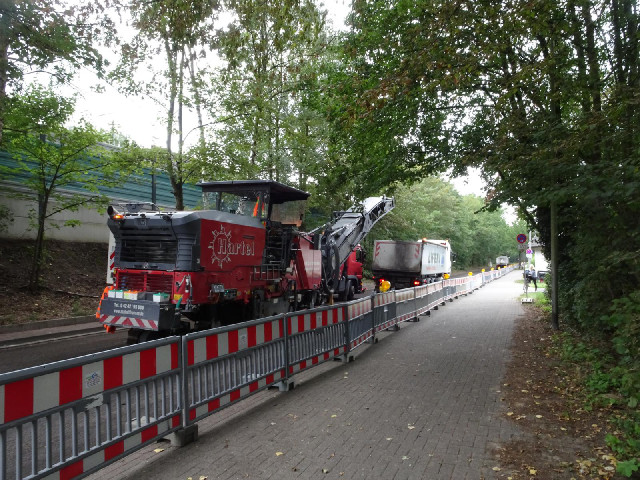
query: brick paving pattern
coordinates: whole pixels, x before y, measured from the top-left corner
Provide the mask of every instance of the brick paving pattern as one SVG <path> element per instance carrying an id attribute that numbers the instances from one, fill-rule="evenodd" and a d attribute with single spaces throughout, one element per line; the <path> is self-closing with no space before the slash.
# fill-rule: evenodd
<path id="1" fill-rule="evenodd" d="M 517 298 L 522 288 L 515 281 L 521 274 L 517 271 L 422 317 L 419 323 L 403 323 L 399 332 L 382 332 L 379 343 L 358 348 L 352 363 L 328 362 L 296 377 L 296 388 L 291 392 L 264 391 L 199 423 L 199 440 L 182 448 L 172 447 L 167 441 L 153 444 L 105 468 L 88 478 L 131 479 L 199 479 L 202 475 L 209 480 L 246 479 L 495 479 L 491 449 L 518 433 L 506 419 L 500 400 L 501 381 L 508 361 L 514 321 L 523 311 Z"/>

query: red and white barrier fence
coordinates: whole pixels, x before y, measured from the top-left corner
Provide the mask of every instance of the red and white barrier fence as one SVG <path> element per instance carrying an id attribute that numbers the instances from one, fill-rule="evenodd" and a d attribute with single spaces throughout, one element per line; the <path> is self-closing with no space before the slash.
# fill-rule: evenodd
<path id="1" fill-rule="evenodd" d="M 179 393 L 179 378 L 181 373 L 180 350 L 180 339 L 176 337 L 147 344 L 133 346 L 0 375 L 0 478 L 72 478 L 86 475 L 127 454 L 182 427 L 182 404 Z"/>
<path id="2" fill-rule="evenodd" d="M 80 478 L 160 438 L 192 428 L 201 419 L 270 386 L 288 389 L 295 374 L 333 358 L 347 359 L 349 352 L 376 336 L 381 331 L 414 319 L 463 294 L 467 294 L 510 270 L 505 269 L 398 291 L 385 292 L 344 304 L 272 317 L 178 337 L 172 337 L 0 375 L 0 479 Z"/>

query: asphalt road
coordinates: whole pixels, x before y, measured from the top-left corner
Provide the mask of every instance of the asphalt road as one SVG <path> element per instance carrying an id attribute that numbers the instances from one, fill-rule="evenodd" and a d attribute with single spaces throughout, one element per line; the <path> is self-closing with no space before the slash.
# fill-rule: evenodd
<path id="1" fill-rule="evenodd" d="M 0 345 L 0 373 L 4 373 L 72 358 L 120 347 L 126 345 L 127 329 L 119 329 L 113 334 L 107 334 L 103 332 L 70 335 L 63 333 L 58 337 L 12 346 Z M 373 291 L 373 284 L 367 284 L 367 290 L 363 293 L 355 296 L 359 298 L 371 295 Z M 455 278 L 468 275 L 457 271 L 451 276 Z"/>
<path id="2" fill-rule="evenodd" d="M 0 373 L 4 373 L 85 355 L 124 346 L 127 338 L 127 330 L 121 329 L 112 335 L 102 332 L 68 336 L 12 346 L 0 346 Z"/>

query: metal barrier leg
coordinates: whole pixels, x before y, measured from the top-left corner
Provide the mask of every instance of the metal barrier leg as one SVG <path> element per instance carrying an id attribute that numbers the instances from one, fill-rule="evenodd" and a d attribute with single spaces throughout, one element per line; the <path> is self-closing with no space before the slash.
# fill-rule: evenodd
<path id="1" fill-rule="evenodd" d="M 183 447 L 198 440 L 198 424 L 193 424 L 178 430 L 168 436 L 171 442 L 171 445 L 177 447 Z"/>
<path id="2" fill-rule="evenodd" d="M 348 363 L 353 362 L 356 358 L 349 352 L 346 353 L 340 356 L 334 357 L 334 360 L 339 361 L 340 361 L 345 364 Z"/>
<path id="3" fill-rule="evenodd" d="M 292 378 L 287 378 L 283 380 L 275 384 L 276 385 L 273 386 L 278 388 L 280 392 L 285 392 L 293 390 L 295 387 L 295 382 Z"/>

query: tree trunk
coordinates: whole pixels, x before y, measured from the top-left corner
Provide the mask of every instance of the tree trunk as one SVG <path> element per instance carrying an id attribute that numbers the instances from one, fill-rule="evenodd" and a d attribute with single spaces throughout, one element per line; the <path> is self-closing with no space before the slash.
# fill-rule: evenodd
<path id="1" fill-rule="evenodd" d="M 188 66 L 190 75 L 191 87 L 193 91 L 194 99 L 194 103 L 196 110 L 198 120 L 199 136 L 199 147 L 203 152 L 206 146 L 206 145 L 202 112 L 202 99 L 199 86 L 198 86 L 195 75 L 195 67 L 194 58 L 195 54 L 190 49 L 189 54 L 190 58 Z"/>
<path id="2" fill-rule="evenodd" d="M 44 246 L 45 221 L 48 204 L 48 194 L 38 194 L 38 228 L 30 271 L 28 283 L 28 289 L 32 291 L 37 291 L 40 287 L 40 276 Z"/>
<path id="3" fill-rule="evenodd" d="M 577 71 L 578 69 L 577 79 L 580 89 L 580 101 L 583 114 L 587 114 L 591 109 L 591 102 L 588 94 L 586 91 L 586 87 L 588 83 L 587 78 L 587 70 L 586 66 L 584 41 L 582 35 L 582 31 L 581 24 L 578 17 L 577 8 L 574 1 L 570 1 L 568 5 L 568 13 L 573 33 L 573 44 L 576 51 Z"/>
<path id="4" fill-rule="evenodd" d="M 174 156 L 172 150 L 172 138 L 176 99 L 178 94 L 177 63 L 177 50 L 171 46 L 167 38 L 165 40 L 165 48 L 169 70 L 170 81 L 169 104 L 167 115 L 167 141 L 166 139 L 168 157 L 167 166 L 167 172 L 170 178 L 172 186 L 172 190 L 175 198 L 177 210 L 184 210 L 182 191 L 182 186 L 176 174 L 176 166 L 174 163 Z M 178 158 L 177 162 L 181 161 Z"/>
<path id="5" fill-rule="evenodd" d="M 184 210 L 183 186 L 184 182 L 184 162 L 183 149 L 184 145 L 183 132 L 183 89 L 184 85 L 183 76 L 184 72 L 183 68 L 184 64 L 184 49 L 181 55 L 177 79 L 178 87 L 178 94 L 177 98 L 178 104 L 178 155 L 175 167 L 175 172 L 176 188 L 174 188 L 174 195 L 176 199 L 176 206 L 177 210 Z"/>

